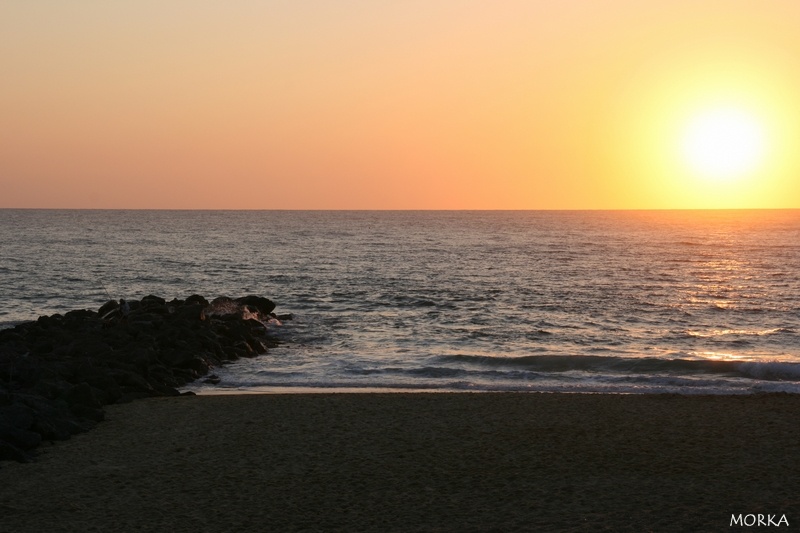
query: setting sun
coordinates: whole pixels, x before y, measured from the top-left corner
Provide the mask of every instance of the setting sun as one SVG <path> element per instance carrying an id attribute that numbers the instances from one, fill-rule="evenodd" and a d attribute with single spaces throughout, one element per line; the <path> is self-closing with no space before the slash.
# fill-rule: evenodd
<path id="1" fill-rule="evenodd" d="M 710 109 L 691 118 L 686 126 L 681 139 L 681 156 L 688 169 L 704 179 L 719 181 L 727 181 L 741 177 L 758 168 L 763 162 L 766 150 L 766 136 L 762 124 L 752 115 L 740 109 L 722 107 L 714 109 Z"/>
<path id="2" fill-rule="evenodd" d="M 629 198 L 649 198 L 651 207 L 691 209 L 718 209 L 792 207 L 800 192 L 796 178 L 800 165 L 794 141 L 800 134 L 800 108 L 794 96 L 793 85 L 780 61 L 755 60 L 756 54 L 747 55 L 743 49 L 732 55 L 732 46 L 711 46 L 704 48 L 699 43 L 691 56 L 677 49 L 656 58 L 631 81 L 610 111 L 614 125 L 606 139 L 607 169 L 620 169 L 617 190 L 623 190 Z"/>

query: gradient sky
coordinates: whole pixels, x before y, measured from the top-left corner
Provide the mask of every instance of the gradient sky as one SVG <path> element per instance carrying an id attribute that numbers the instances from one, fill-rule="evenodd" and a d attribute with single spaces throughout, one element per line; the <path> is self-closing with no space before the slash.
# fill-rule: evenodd
<path id="1" fill-rule="evenodd" d="M 312 1 L 102 0 L 3 0 L 0 11 L 0 207 L 286 209 L 620 209 L 734 207 L 800 207 L 800 1 L 497 0 Z M 682 124 L 707 109 L 729 104 L 753 114 L 766 131 L 767 153 L 758 168 L 732 182 L 714 182 L 693 174 L 676 156 Z"/>

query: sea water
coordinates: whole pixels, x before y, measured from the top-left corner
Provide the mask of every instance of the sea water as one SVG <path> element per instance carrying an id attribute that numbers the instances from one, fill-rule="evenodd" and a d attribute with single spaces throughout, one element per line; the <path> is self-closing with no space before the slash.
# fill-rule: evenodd
<path id="1" fill-rule="evenodd" d="M 800 211 L 401 211 L 142 211 L 0 210 L 0 328 L 70 309 L 96 309 L 110 298 L 138 299 L 150 293 L 166 298 L 262 295 L 275 300 L 278 313 L 292 313 L 295 319 L 270 328 L 284 343 L 266 355 L 215 369 L 221 385 L 194 385 L 192 390 L 304 390 L 313 389 L 518 391 L 719 393 L 800 392 Z"/>

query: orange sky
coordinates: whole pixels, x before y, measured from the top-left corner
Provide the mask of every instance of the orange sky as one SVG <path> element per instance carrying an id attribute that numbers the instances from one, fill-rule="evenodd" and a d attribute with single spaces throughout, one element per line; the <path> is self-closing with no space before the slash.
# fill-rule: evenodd
<path id="1" fill-rule="evenodd" d="M 800 31 L 800 1 L 608 0 L 519 1 L 409 0 L 401 2 L 349 1 L 254 1 L 139 0 L 135 2 L 7 0 L 0 5 L 0 207 L 286 209 L 609 209 L 800 206 Z M 769 154 L 761 166 L 734 183 L 711 183 L 683 168 L 675 154 L 681 122 L 719 102 L 733 102 L 752 111 L 768 132 Z"/>

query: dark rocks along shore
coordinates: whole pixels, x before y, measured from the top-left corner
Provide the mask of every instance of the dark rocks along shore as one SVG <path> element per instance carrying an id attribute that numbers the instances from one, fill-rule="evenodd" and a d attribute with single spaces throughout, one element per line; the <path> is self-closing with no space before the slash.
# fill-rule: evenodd
<path id="1" fill-rule="evenodd" d="M 0 459 L 30 461 L 40 442 L 67 439 L 73 434 L 89 430 L 104 418 L 103 406 L 145 397 L 179 395 L 178 388 L 206 375 L 214 368 L 243 357 L 253 357 L 265 353 L 278 342 L 268 333 L 265 323 L 275 319 L 290 319 L 291 315 L 275 316 L 275 304 L 267 298 L 250 296 L 235 299 L 220 297 L 210 302 L 198 295 L 168 302 L 152 294 L 138 301 L 109 301 L 97 311 L 81 310 L 47 316 L 0 331 Z M 218 382 L 219 378 L 212 376 L 205 378 L 212 383 Z"/>

